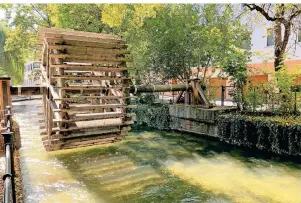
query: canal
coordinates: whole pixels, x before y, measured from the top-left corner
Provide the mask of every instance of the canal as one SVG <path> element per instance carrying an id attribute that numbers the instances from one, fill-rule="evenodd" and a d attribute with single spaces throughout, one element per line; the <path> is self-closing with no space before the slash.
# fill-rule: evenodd
<path id="1" fill-rule="evenodd" d="M 227 145 L 217 141 L 180 133 L 159 131 L 143 128 L 133 130 L 122 142 L 113 144 L 53 152 L 46 152 L 42 145 L 38 120 L 43 118 L 37 114 L 43 111 L 36 106 L 41 105 L 41 101 L 37 100 L 16 102 L 13 105 L 14 116 L 18 120 L 20 127 L 22 147 L 20 151 L 20 161 L 23 178 L 25 202 L 30 203 L 38 202 L 49 203 L 62 202 L 66 203 L 87 202 L 91 203 L 114 202 L 130 203 L 141 202 L 177 202 L 181 203 L 190 202 L 225 203 L 301 203 L 301 165 L 276 156 L 264 156 L 259 152 L 252 152 Z"/>

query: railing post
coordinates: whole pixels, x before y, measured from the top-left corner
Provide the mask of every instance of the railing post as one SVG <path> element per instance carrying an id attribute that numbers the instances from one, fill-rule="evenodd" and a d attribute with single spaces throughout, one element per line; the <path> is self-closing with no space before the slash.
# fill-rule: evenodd
<path id="1" fill-rule="evenodd" d="M 13 137 L 14 133 L 12 132 L 11 113 L 11 106 L 6 106 L 6 110 L 7 110 L 5 117 L 6 123 L 6 132 L 1 133 L 4 139 L 5 159 L 6 164 L 5 169 L 5 173 L 3 177 L 4 183 L 4 203 L 15 203 L 16 201 L 15 191 L 14 178 L 14 153 L 13 155 L 14 149 L 13 143 L 14 141 Z"/>
<path id="2" fill-rule="evenodd" d="M 15 196 L 14 177 L 14 166 L 13 143 L 13 132 L 10 132 L 10 129 L 7 130 L 9 131 L 1 133 L 4 139 L 5 153 L 5 173 L 3 177 L 4 183 L 5 184 L 4 189 L 4 203 L 15 203 L 16 201 Z"/>
<path id="3" fill-rule="evenodd" d="M 221 106 L 224 106 L 225 92 L 225 86 L 222 85 L 221 88 Z"/>
<path id="4" fill-rule="evenodd" d="M 294 89 L 294 113 L 296 116 L 297 112 L 297 92 L 295 87 Z"/>

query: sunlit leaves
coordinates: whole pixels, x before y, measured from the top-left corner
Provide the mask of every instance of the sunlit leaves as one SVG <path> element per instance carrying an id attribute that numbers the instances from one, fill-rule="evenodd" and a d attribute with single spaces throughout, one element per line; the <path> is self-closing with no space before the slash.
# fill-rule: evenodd
<path id="1" fill-rule="evenodd" d="M 104 4 L 102 8 L 102 19 L 101 19 L 103 23 L 107 24 L 111 27 L 116 27 L 121 26 L 125 17 L 127 6 L 124 4 Z"/>
<path id="2" fill-rule="evenodd" d="M 122 25 L 125 21 L 129 21 L 132 26 L 135 26 L 140 27 L 144 24 L 144 20 L 148 18 L 152 18 L 156 17 L 156 12 L 164 7 L 164 5 L 162 4 L 133 4 L 135 5 L 127 4 L 104 4 L 102 8 L 102 22 L 110 26 L 111 27 L 117 27 Z"/>

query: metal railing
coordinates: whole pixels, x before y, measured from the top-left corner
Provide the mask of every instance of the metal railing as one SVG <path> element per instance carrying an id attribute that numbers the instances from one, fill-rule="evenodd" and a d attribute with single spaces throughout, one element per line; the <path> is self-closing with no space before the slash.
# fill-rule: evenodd
<path id="1" fill-rule="evenodd" d="M 5 160 L 5 173 L 3 177 L 4 183 L 4 194 L 3 203 L 15 203 L 16 201 L 15 193 L 14 174 L 14 165 L 13 144 L 13 134 L 12 130 L 11 107 L 7 105 L 6 109 L 5 120 L 6 131 L 1 133 L 4 139 Z"/>

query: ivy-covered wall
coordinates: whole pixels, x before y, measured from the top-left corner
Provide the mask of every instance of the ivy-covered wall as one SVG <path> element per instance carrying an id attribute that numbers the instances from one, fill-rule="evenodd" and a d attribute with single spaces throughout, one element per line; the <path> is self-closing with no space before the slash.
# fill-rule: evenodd
<path id="1" fill-rule="evenodd" d="M 157 103 L 159 104 L 140 104 L 132 111 L 136 114 L 136 118 L 134 119 L 138 125 L 147 125 L 147 126 L 156 128 L 162 130 L 169 130 L 170 120 L 169 109 L 168 104 L 163 104 Z"/>
<path id="2" fill-rule="evenodd" d="M 163 130 L 177 130 L 215 137 L 216 137 L 222 141 L 235 145 L 261 149 L 284 155 L 301 155 L 301 126 L 300 122 L 281 122 L 274 117 L 270 117 L 250 116 L 226 113 L 225 110 L 217 109 L 204 109 L 188 106 L 180 105 L 158 104 L 140 104 L 134 111 L 136 114 L 136 123 L 139 125 L 145 124 L 148 126 Z"/>
<path id="3" fill-rule="evenodd" d="M 251 117 L 240 115 L 233 115 L 230 114 L 226 115 L 220 115 L 218 119 L 218 128 L 220 141 L 221 140 L 231 144 L 245 146 L 255 148 L 262 149 L 273 152 L 278 154 L 295 155 L 301 155 L 301 124 L 287 124 L 261 117 Z"/>

